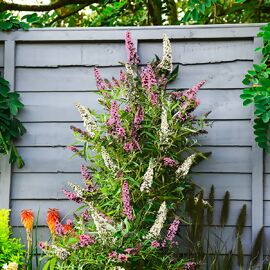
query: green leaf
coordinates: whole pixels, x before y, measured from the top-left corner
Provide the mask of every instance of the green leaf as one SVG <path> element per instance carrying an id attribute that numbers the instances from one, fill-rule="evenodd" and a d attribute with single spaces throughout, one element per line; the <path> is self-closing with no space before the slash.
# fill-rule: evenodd
<path id="1" fill-rule="evenodd" d="M 197 9 L 195 9 L 197 8 L 193 9 L 192 14 L 192 19 L 195 21 L 199 20 L 198 19 L 199 14 Z"/>
<path id="2" fill-rule="evenodd" d="M 50 265 L 50 270 L 54 270 L 55 269 L 56 261 L 57 263 L 57 259 L 55 256 L 52 260 L 51 258 Z"/>
<path id="3" fill-rule="evenodd" d="M 43 267 L 42 270 L 48 270 L 50 265 L 50 261 L 49 259 Z"/>
<path id="4" fill-rule="evenodd" d="M 247 77 L 241 82 L 245 85 L 249 85 L 251 81 L 250 82 L 250 78 Z"/>
<path id="5" fill-rule="evenodd" d="M 248 106 L 249 104 L 253 103 L 253 100 L 251 99 L 246 99 L 243 103 L 244 106 Z"/>
<path id="6" fill-rule="evenodd" d="M 262 115 L 262 119 L 264 123 L 268 123 L 270 118 L 269 116 L 269 112 L 267 112 Z"/>
<path id="7" fill-rule="evenodd" d="M 12 28 L 13 24 L 11 22 L 1 21 L 0 22 L 0 29 L 3 30 L 10 30 Z"/>
<path id="8" fill-rule="evenodd" d="M 206 5 L 205 3 L 206 7 L 209 7 L 207 8 L 211 7 L 211 0 L 206 0 Z"/>

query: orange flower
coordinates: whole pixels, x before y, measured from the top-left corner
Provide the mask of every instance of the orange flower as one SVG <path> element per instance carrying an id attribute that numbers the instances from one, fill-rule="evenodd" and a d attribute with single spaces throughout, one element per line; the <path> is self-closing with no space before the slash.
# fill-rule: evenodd
<path id="1" fill-rule="evenodd" d="M 63 225 L 63 230 L 65 234 L 69 234 L 73 229 L 71 225 L 70 224 L 67 224 Z"/>
<path id="2" fill-rule="evenodd" d="M 47 222 L 49 229 L 51 233 L 51 234 L 55 234 L 55 229 L 57 221 L 58 222 L 60 222 L 60 217 L 58 209 L 54 208 L 49 208 L 47 214 Z"/>
<path id="3" fill-rule="evenodd" d="M 34 219 L 34 215 L 32 210 L 30 209 L 25 209 L 21 211 L 21 221 L 27 232 L 31 232 L 33 228 Z"/>

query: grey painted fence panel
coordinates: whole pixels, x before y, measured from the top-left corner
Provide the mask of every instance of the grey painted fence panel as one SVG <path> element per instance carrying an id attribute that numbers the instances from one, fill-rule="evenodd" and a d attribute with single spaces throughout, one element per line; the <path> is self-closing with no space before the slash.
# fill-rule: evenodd
<path id="1" fill-rule="evenodd" d="M 81 161 L 78 157 L 71 158 L 72 154 L 64 146 L 73 142 L 73 137 L 68 125 L 81 126 L 81 120 L 74 106 L 75 101 L 79 101 L 97 111 L 101 109 L 97 101 L 96 87 L 93 75 L 93 65 L 99 65 L 103 77 L 119 76 L 119 61 L 124 61 L 126 56 L 124 45 L 125 28 L 103 28 L 91 29 L 53 29 L 31 30 L 27 32 L 0 33 L 0 40 L 16 41 L 16 69 L 15 76 L 16 88 L 22 96 L 22 100 L 26 105 L 24 111 L 19 115 L 29 132 L 16 144 L 26 163 L 22 171 L 14 167 L 12 177 L 11 203 L 13 210 L 12 225 L 20 226 L 19 211 L 24 208 L 41 209 L 41 225 L 45 225 L 47 207 L 58 207 L 63 215 L 77 206 L 65 200 L 61 191 L 68 181 L 81 182 L 79 172 Z M 161 37 L 165 31 L 171 39 L 174 52 L 174 63 L 180 63 L 180 77 L 171 85 L 169 89 L 185 89 L 206 78 L 207 82 L 199 94 L 201 104 L 198 114 L 213 110 L 209 117 L 214 120 L 212 129 L 208 128 L 209 134 L 201 137 L 202 151 L 212 151 L 211 157 L 194 168 L 194 180 L 205 189 L 205 199 L 212 184 L 215 184 L 218 211 L 214 215 L 217 224 L 223 196 L 226 190 L 230 191 L 231 204 L 230 227 L 225 228 L 227 238 L 231 240 L 233 233 L 237 216 L 244 202 L 248 207 L 248 220 L 243 239 L 245 253 L 248 254 L 255 234 L 256 216 L 250 212 L 254 209 L 254 197 L 257 189 L 254 185 L 254 169 L 257 161 L 253 157 L 255 149 L 253 143 L 251 122 L 252 112 L 251 108 L 243 108 L 239 96 L 243 87 L 242 80 L 246 71 L 252 67 L 254 56 L 253 50 L 254 38 L 261 25 L 228 25 L 224 26 L 208 26 L 131 28 L 138 47 L 143 64 L 152 59 L 154 52 L 161 56 Z M 264 222 L 266 226 L 266 235 L 270 238 L 270 220 L 266 216 L 270 209 L 270 181 L 269 157 L 265 156 Z M 44 240 L 49 236 L 46 229 L 41 226 L 40 231 Z M 19 233 L 20 228 L 15 228 L 15 235 Z M 0 69 L 1 67 L 1 44 L 0 46 Z"/>
<path id="2" fill-rule="evenodd" d="M 78 184 L 82 184 L 80 173 L 19 173 L 13 173 L 13 181 L 14 183 L 11 195 L 11 199 L 29 199 L 33 200 L 38 199 L 66 199 L 61 190 L 67 188 L 67 183 L 71 181 Z M 251 174 L 235 174 L 227 173 L 229 174 L 209 173 L 199 173 L 194 175 L 194 182 L 205 189 L 205 198 L 207 198 L 211 187 L 215 182 L 215 199 L 220 200 L 224 198 L 224 192 L 228 190 L 230 193 L 230 198 L 233 200 L 251 201 Z"/>
<path id="3" fill-rule="evenodd" d="M 17 90 L 22 91 L 87 91 L 96 89 L 96 84 L 94 76 L 93 67 L 61 67 L 57 68 L 16 68 L 16 72 Z M 210 64 L 205 64 L 181 66 L 179 77 L 169 86 L 172 88 L 188 88 L 203 80 L 208 80 L 204 87 L 211 88 L 221 88 L 225 89 L 230 88 L 243 88 L 243 84 L 239 78 L 243 78 L 246 71 L 252 67 L 252 61 L 238 61 L 234 62 Z M 120 67 L 105 67 L 100 69 L 102 76 L 109 79 L 113 76 L 117 78 L 119 77 Z"/>
<path id="4" fill-rule="evenodd" d="M 25 162 L 25 166 L 21 169 L 14 167 L 14 172 L 78 172 L 80 168 L 81 160 L 78 156 L 71 159 L 72 154 L 66 147 L 25 147 L 18 150 L 24 149 L 20 152 L 23 154 Z M 247 173 L 251 172 L 251 147 L 201 147 L 200 150 L 204 152 L 213 152 L 207 161 L 202 161 L 198 166 L 194 167 L 194 172 L 206 172 Z"/>
<path id="5" fill-rule="evenodd" d="M 95 111 L 100 112 L 102 107 L 99 105 L 98 101 L 99 95 L 94 92 L 89 93 L 85 92 L 49 92 L 43 93 L 40 92 L 36 93 L 21 93 L 22 100 L 25 105 L 25 108 L 19 116 L 20 120 L 24 122 L 44 122 L 51 121 L 55 122 L 62 121 L 64 122 L 69 121 L 81 121 L 79 113 L 75 109 L 74 104 L 79 101 L 86 106 L 90 106 Z M 243 107 L 239 96 L 241 92 L 240 90 L 219 90 L 215 92 L 212 90 L 203 90 L 199 93 L 199 97 L 201 100 L 201 106 L 198 108 L 197 113 L 204 113 L 211 111 L 208 119 L 251 119 L 251 109 L 248 107 Z"/>
<path id="6" fill-rule="evenodd" d="M 53 123 L 47 123 L 26 123 L 24 124 L 27 130 L 27 134 L 25 134 L 23 138 L 16 142 L 16 145 L 21 146 L 65 146 L 74 142 L 74 138 L 73 133 L 70 129 L 71 125 L 81 128 L 83 127 L 82 123 L 75 122 Z M 250 146 L 252 142 L 251 135 L 251 124 L 249 120 L 244 121 L 214 121 L 211 126 L 207 127 L 208 134 L 204 135 L 199 138 L 199 142 L 203 145 L 214 146 Z M 230 132 L 224 132 L 224 128 L 226 130 L 230 129 Z"/>
<path id="7" fill-rule="evenodd" d="M 86 66 L 96 65 L 103 66 L 118 65 L 126 60 L 126 52 L 124 43 L 114 43 L 110 42 L 110 46 L 106 43 L 31 43 L 19 43 L 17 48 L 16 61 L 16 66 L 21 67 L 25 66 L 32 67 L 40 67 L 73 66 L 71 65 Z M 173 59 L 177 59 L 177 62 L 184 64 L 213 63 L 241 60 L 253 60 L 253 53 L 252 51 L 253 43 L 252 39 L 247 40 L 201 41 L 188 41 L 184 40 L 172 42 L 173 54 Z M 143 42 L 139 43 L 139 52 L 141 63 L 145 64 L 153 60 L 154 53 L 162 57 L 162 40 L 155 42 Z"/>

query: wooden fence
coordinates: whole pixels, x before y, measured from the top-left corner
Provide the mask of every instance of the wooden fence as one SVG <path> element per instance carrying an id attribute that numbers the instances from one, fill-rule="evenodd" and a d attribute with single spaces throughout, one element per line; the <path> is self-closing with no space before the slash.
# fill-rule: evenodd
<path id="1" fill-rule="evenodd" d="M 120 66 L 119 61 L 125 62 L 126 56 L 124 41 L 126 28 L 101 28 L 59 29 L 37 29 L 7 33 L 0 33 L 0 66 L 6 79 L 10 81 L 11 87 L 20 93 L 25 107 L 19 117 L 27 129 L 26 135 L 17 143 L 19 151 L 26 163 L 22 169 L 10 166 L 4 157 L 1 161 L 0 190 L 0 207 L 12 207 L 12 225 L 18 236 L 21 229 L 19 214 L 21 209 L 30 208 L 37 212 L 40 207 L 39 233 L 45 240 L 48 236 L 45 224 L 47 208 L 59 208 L 63 215 L 78 207 L 65 199 L 61 191 L 68 181 L 80 182 L 79 172 L 81 161 L 77 158 L 71 158 L 71 153 L 64 147 L 73 142 L 72 132 L 68 129 L 70 125 L 81 125 L 80 117 L 74 107 L 76 100 L 96 110 L 100 110 L 97 100 L 95 80 L 93 74 L 93 66 L 98 65 L 104 77 L 118 76 Z M 254 143 L 252 132 L 252 108 L 244 108 L 239 96 L 243 87 L 242 80 L 247 70 L 252 68 L 253 62 L 257 62 L 260 56 L 253 51 L 261 42 L 256 36 L 261 25 L 213 25 L 215 26 L 151 27 L 130 28 L 143 65 L 151 60 L 155 54 L 162 55 L 162 37 L 165 32 L 172 41 L 174 63 L 180 65 L 180 76 L 169 88 L 185 89 L 204 79 L 208 80 L 199 95 L 201 102 L 199 112 L 213 111 L 209 117 L 213 122 L 213 128 L 201 140 L 203 151 L 212 151 L 212 156 L 195 168 L 195 181 L 208 192 L 213 183 L 216 188 L 216 203 L 220 206 L 225 190 L 231 191 L 231 212 L 229 222 L 225 229 L 227 235 L 233 231 L 238 213 L 245 202 L 248 207 L 248 217 L 243 238 L 244 251 L 247 256 L 250 252 L 251 244 L 260 228 L 265 225 L 265 238 L 270 239 L 270 175 L 269 156 L 265 155 Z M 264 246 L 264 255 L 268 254 L 268 245 Z"/>

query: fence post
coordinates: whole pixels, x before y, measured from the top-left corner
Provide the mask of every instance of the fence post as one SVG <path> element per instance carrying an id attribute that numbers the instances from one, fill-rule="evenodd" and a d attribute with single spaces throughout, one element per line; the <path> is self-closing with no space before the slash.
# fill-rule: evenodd
<path id="1" fill-rule="evenodd" d="M 10 202 L 11 180 L 11 165 L 9 164 L 9 160 L 8 156 L 3 156 L 1 157 L 0 166 L 1 175 L 0 178 L 0 208 L 9 208 L 10 206 Z M 9 81 L 11 91 L 14 91 L 15 83 L 15 41 L 10 40 L 6 40 L 5 42 L 4 49 L 4 78 Z"/>
<path id="2" fill-rule="evenodd" d="M 263 149 L 259 148 L 255 140 L 255 136 L 253 136 L 252 153 L 251 151 L 252 159 L 252 243 L 254 244 L 257 235 L 260 230 L 264 225 L 264 196 L 263 192 L 264 182 L 264 168 L 263 162 L 264 164 Z M 262 39 L 258 37 L 254 37 L 254 49 L 262 46 Z M 262 56 L 260 52 L 254 52 L 254 58 L 253 63 L 259 63 Z M 262 265 L 263 261 L 263 248 L 261 254 L 258 261 L 258 265 Z M 252 123 L 254 120 L 254 116 L 252 116 Z"/>

